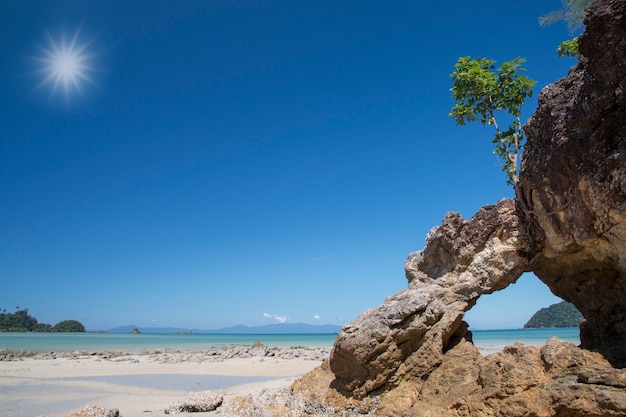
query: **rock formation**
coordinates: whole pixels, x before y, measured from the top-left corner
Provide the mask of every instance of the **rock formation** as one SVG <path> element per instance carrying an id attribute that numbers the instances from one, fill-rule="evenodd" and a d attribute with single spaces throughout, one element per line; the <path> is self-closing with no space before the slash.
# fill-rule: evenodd
<path id="1" fill-rule="evenodd" d="M 531 246 L 512 200 L 504 200 L 494 206 L 483 207 L 470 221 L 465 221 L 458 214 L 448 213 L 441 226 L 430 231 L 424 250 L 411 254 L 404 265 L 409 283 L 407 289 L 387 299 L 381 307 L 365 312 L 339 334 L 330 357 L 330 366 L 336 377 L 334 385 L 339 390 L 361 398 L 373 392 L 391 389 L 406 379 L 421 381 L 441 363 L 443 354 L 461 338 L 469 338 L 462 317 L 474 304 L 480 295 L 501 289 L 517 279 L 530 265 L 529 255 L 524 250 Z"/>
<path id="2" fill-rule="evenodd" d="M 208 412 L 216 410 L 223 403 L 224 399 L 223 395 L 219 393 L 211 391 L 202 391 L 200 392 L 192 392 L 188 394 L 186 398 L 182 401 L 175 402 L 164 409 L 164 414 L 194 413 L 199 412 Z"/>
<path id="3" fill-rule="evenodd" d="M 541 91 L 538 109 L 525 128 L 528 137 L 515 198 L 482 208 L 469 222 L 454 213 L 447 214 L 441 225 L 430 232 L 423 250 L 410 254 L 405 264 L 408 288 L 387 299 L 382 306 L 365 312 L 339 334 L 328 363 L 297 381 L 291 389 L 315 403 L 382 416 L 626 416 L 626 370 L 618 369 L 626 365 L 626 135 L 626 0 L 598 0 L 591 6 L 579 48 L 584 56 L 565 78 Z M 515 281 L 524 271 L 533 271 L 557 295 L 577 306 L 586 319 L 581 326 L 581 348 L 555 339 L 540 348 L 518 344 L 484 359 L 474 347 L 463 316 L 482 294 L 498 291 Z"/>
<path id="4" fill-rule="evenodd" d="M 95 405 L 85 405 L 78 413 L 74 413 L 69 417 L 120 417 L 119 409 L 113 408 L 103 407 Z"/>
<path id="5" fill-rule="evenodd" d="M 586 22 L 587 28 L 580 40 L 580 51 L 585 56 L 567 77 L 543 89 L 539 99 L 539 107 L 524 128 L 528 137 L 520 177 L 521 194 L 518 199 L 525 202 L 538 255 L 533 264 L 533 271 L 557 295 L 575 305 L 587 319 L 581 327 L 581 347 L 602 352 L 616 366 L 626 366 L 626 311 L 624 307 L 626 288 L 626 3 L 622 1 L 598 1 L 590 8 Z"/>

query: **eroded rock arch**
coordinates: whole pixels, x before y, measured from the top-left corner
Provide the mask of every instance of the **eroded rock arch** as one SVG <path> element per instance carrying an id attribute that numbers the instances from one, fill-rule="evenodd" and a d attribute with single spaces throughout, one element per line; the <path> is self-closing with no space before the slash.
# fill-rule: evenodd
<path id="1" fill-rule="evenodd" d="M 409 287 L 386 300 L 382 306 L 365 312 L 339 334 L 328 363 L 295 383 L 292 389 L 321 402 L 383 416 L 455 416 L 584 415 L 621 416 L 626 414 L 626 369 L 626 332 L 626 0 L 597 0 L 590 8 L 579 48 L 584 56 L 568 76 L 542 90 L 538 109 L 524 128 L 528 137 L 515 200 L 505 200 L 483 208 L 468 221 L 451 212 L 429 233 L 424 250 L 410 254 L 405 264 Z M 503 289 L 526 271 L 532 271 L 557 295 L 575 305 L 586 319 L 581 326 L 581 348 L 552 339 L 542 348 L 517 345 L 483 359 L 473 345 L 463 317 L 481 295 Z"/>
<path id="2" fill-rule="evenodd" d="M 330 366 L 336 377 L 335 387 L 360 398 L 378 390 L 388 390 L 407 378 L 421 380 L 441 363 L 443 354 L 461 338 L 470 338 L 463 317 L 481 295 L 499 290 L 514 282 L 530 267 L 532 256 L 528 251 L 531 246 L 526 229 L 512 199 L 505 199 L 495 205 L 483 207 L 470 221 L 462 219 L 458 213 L 448 213 L 441 224 L 429 232 L 425 248 L 409 255 L 404 265 L 409 285 L 405 290 L 386 299 L 384 304 L 361 315 L 351 324 L 345 327 L 338 337 L 330 359 Z"/>

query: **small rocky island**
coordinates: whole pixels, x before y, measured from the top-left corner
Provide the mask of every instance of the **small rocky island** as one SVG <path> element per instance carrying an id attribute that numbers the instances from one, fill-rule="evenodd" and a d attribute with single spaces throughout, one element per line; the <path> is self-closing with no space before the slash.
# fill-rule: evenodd
<path id="1" fill-rule="evenodd" d="M 549 307 L 541 309 L 534 314 L 524 326 L 524 328 L 556 328 L 579 327 L 579 326 L 583 319 L 582 315 L 573 304 L 564 301 L 559 303 L 551 305 Z"/>

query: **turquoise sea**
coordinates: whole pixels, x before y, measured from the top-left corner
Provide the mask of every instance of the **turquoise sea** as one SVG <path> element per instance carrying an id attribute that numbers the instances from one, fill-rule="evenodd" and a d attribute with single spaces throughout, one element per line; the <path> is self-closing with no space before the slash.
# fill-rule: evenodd
<path id="1" fill-rule="evenodd" d="M 164 349 L 197 351 L 206 350 L 212 347 L 240 344 L 251 345 L 257 341 L 272 347 L 306 346 L 311 347 L 331 347 L 338 334 L 230 334 L 226 335 L 210 334 L 122 334 L 100 333 L 0 333 L 0 349 L 7 348 L 12 351 L 57 352 L 80 350 L 93 351 L 118 351 L 134 353 Z M 555 336 L 567 341 L 579 344 L 579 328 L 562 328 L 556 329 L 479 330 L 472 330 L 474 343 L 483 351 L 499 350 L 506 345 L 511 345 L 518 341 L 531 345 L 543 345 L 548 338 Z"/>
<path id="2" fill-rule="evenodd" d="M 501 350 L 504 346 L 511 345 L 519 341 L 527 345 L 543 345 L 550 337 L 557 337 L 565 341 L 580 345 L 580 333 L 579 328 L 575 328 L 556 328 L 534 329 L 496 330 L 472 330 L 473 340 L 474 344 L 480 349 L 483 354 L 490 353 Z"/>

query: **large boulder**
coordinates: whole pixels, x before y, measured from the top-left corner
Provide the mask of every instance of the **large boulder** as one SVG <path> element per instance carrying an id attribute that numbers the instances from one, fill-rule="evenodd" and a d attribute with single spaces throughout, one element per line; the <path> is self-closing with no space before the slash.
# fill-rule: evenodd
<path id="1" fill-rule="evenodd" d="M 296 415 L 331 415 L 343 417 L 369 415 L 383 417 L 469 417 L 571 416 L 620 417 L 626 416 L 626 370 L 614 368 L 601 354 L 582 349 L 571 343 L 553 337 L 543 347 L 529 346 L 519 343 L 484 358 L 470 341 L 461 339 L 440 356 L 440 363 L 421 381 L 405 378 L 391 389 L 373 394 L 358 400 L 341 392 L 335 385 L 336 380 L 327 362 L 298 380 L 291 387 L 291 393 L 301 399 L 308 410 L 326 410 L 326 414 L 306 413 Z"/>
<path id="2" fill-rule="evenodd" d="M 471 343 L 461 342 L 444 355 L 442 362 L 423 383 L 415 399 L 409 407 L 399 408 L 397 404 L 403 404 L 402 398 L 408 390 L 392 391 L 383 396 L 376 410 L 376 415 L 400 417 L 470 416 L 475 417 L 562 416 L 623 416 L 626 411 L 626 371 L 616 370 L 599 354 L 582 350 L 570 343 L 553 338 L 544 347 L 528 346 L 518 343 L 486 358 L 479 355 Z"/>

